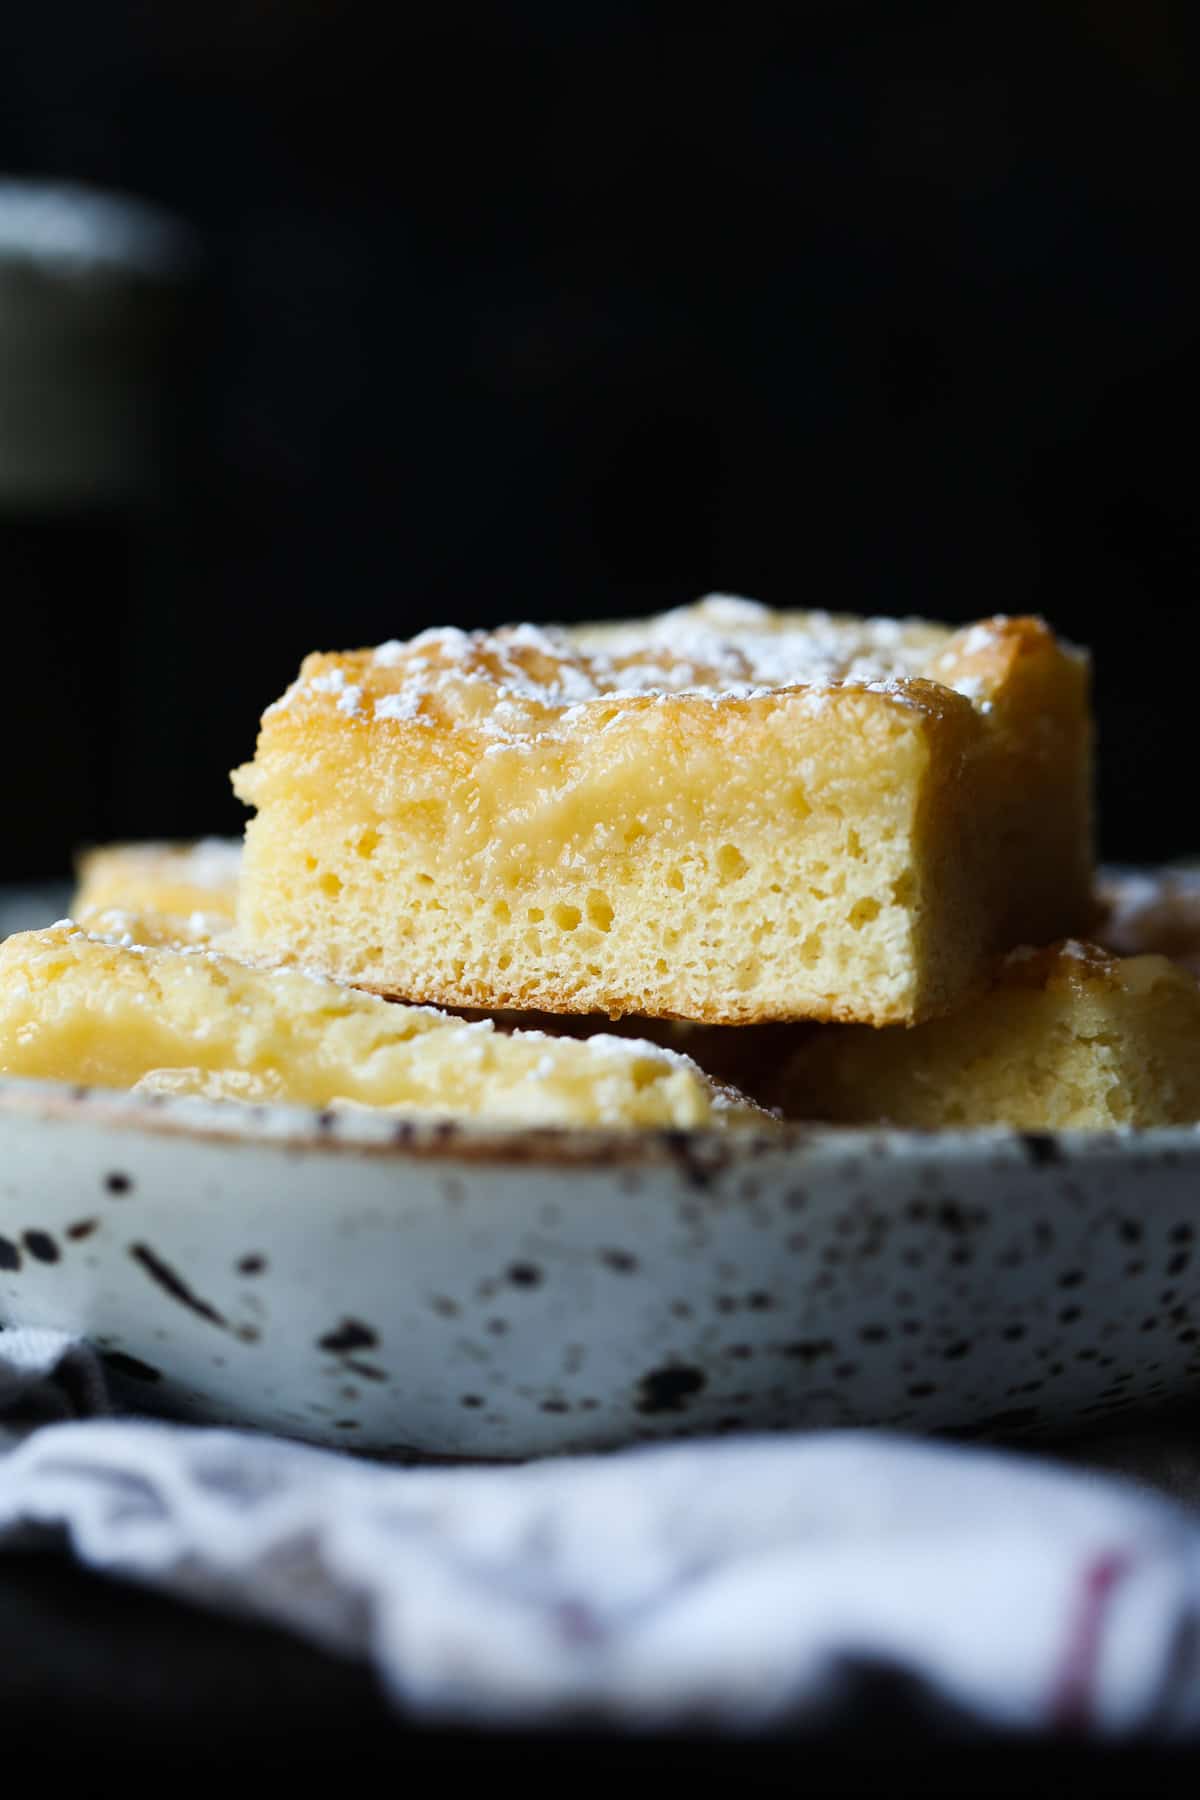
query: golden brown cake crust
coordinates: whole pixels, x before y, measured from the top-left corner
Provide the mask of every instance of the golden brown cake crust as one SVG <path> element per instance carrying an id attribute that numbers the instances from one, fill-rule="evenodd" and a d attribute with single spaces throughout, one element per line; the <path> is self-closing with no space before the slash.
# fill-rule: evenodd
<path id="1" fill-rule="evenodd" d="M 430 629 L 407 641 L 342 652 L 315 652 L 305 658 L 296 682 L 263 714 L 274 730 L 301 730 L 308 715 L 358 729 L 377 723 L 442 727 L 496 743 L 574 731 L 586 721 L 579 708 L 598 708 L 592 718 L 603 724 L 605 702 L 619 701 L 622 708 L 650 707 L 669 699 L 719 703 L 723 716 L 743 716 L 769 695 L 807 693 L 819 708 L 834 689 L 863 688 L 943 718 L 960 694 L 986 711 L 1024 659 L 1042 654 L 1054 636 L 1039 618 L 997 616 L 958 630 L 924 621 L 866 618 L 817 612 L 773 612 L 754 603 L 720 596 L 648 621 L 561 628 L 524 624 L 468 633 L 452 627 Z"/>
<path id="2" fill-rule="evenodd" d="M 514 625 L 491 631 L 429 630 L 408 642 L 306 658 L 288 704 L 313 696 L 326 699 L 343 718 L 361 717 L 369 704 L 382 716 L 404 720 L 449 717 L 463 725 L 462 689 L 472 689 L 466 714 L 491 735 L 509 736 L 524 723 L 602 700 L 647 701 L 686 694 L 730 702 L 794 688 L 880 682 L 900 684 L 927 674 L 953 635 L 944 628 L 915 621 L 872 620 L 821 613 L 771 613 L 748 602 L 714 599 L 653 621 L 569 628 Z"/>

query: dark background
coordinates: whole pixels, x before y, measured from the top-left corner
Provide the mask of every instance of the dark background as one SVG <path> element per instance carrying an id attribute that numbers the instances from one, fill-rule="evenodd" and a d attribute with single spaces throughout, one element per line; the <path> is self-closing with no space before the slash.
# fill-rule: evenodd
<path id="1" fill-rule="evenodd" d="M 1200 288 L 1194 269 L 1200 8 L 1167 0 L 924 5 L 843 0 L 737 12 L 723 27 L 616 1 L 395 8 L 343 0 L 42 0 L 7 12 L 0 65 L 0 168 L 116 186 L 166 205 L 199 231 L 206 256 L 179 363 L 179 412 L 192 444 L 156 520 L 0 518 L 0 623 L 6 673 L 0 713 L 0 879 L 57 872 L 78 839 L 239 829 L 225 770 L 251 753 L 257 717 L 308 650 L 373 642 L 429 625 L 647 612 L 719 587 L 781 604 L 965 618 L 1034 609 L 1097 650 L 1105 853 L 1130 860 L 1200 851 L 1193 815 L 1200 544 L 1195 446 Z"/>

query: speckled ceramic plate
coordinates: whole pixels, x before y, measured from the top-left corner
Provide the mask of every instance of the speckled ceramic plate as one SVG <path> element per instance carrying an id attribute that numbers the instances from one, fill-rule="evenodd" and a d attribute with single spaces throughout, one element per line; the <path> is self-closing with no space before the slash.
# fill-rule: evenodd
<path id="1" fill-rule="evenodd" d="M 191 1419 L 249 1424 L 361 1449 L 497 1459 L 732 1428 L 872 1424 L 989 1434 L 1076 1423 L 1185 1389 L 1200 1376 L 1200 1286 L 1194 1254 L 1200 1211 L 1200 1135 L 1190 1129 L 1137 1135 L 922 1134 L 794 1127 L 772 1134 L 498 1132 L 284 1108 L 258 1108 L 0 1081 L 0 1321 L 66 1327 L 99 1345 L 123 1400 Z"/>

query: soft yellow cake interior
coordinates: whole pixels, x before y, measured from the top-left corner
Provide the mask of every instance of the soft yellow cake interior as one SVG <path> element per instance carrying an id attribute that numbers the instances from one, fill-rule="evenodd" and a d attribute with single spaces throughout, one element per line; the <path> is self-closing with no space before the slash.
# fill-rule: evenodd
<path id="1" fill-rule="evenodd" d="M 322 1106 L 342 1102 L 418 1113 L 537 1125 L 689 1128 L 749 1123 L 770 1127 L 771 1118 L 709 1080 L 688 1058 L 646 1043 L 603 1035 L 583 1041 L 529 1032 L 505 1034 L 486 1021 L 466 1023 L 428 1009 L 396 1005 L 309 973 L 256 969 L 211 949 L 146 947 L 111 941 L 65 922 L 43 931 L 14 934 L 0 946 L 0 1073 L 120 1088 L 141 1088 L 251 1100 L 277 1099 Z"/>
<path id="2" fill-rule="evenodd" d="M 131 936 L 134 942 L 165 945 L 206 943 L 228 930 L 234 920 L 241 855 L 241 840 L 210 838 L 186 842 L 133 842 L 102 845 L 81 854 L 77 864 L 77 886 L 69 909 L 73 919 L 104 935 Z"/>
<path id="3" fill-rule="evenodd" d="M 933 1128 L 1005 1124 L 1029 1130 L 1185 1124 L 1200 1120 L 1200 987 L 1191 973 L 1154 954 L 1118 959 L 1089 944 L 1068 942 L 1037 951 L 1017 951 L 1006 958 L 990 991 L 958 1013 L 908 1030 L 843 1027 L 812 1033 L 798 1046 L 771 1095 L 790 1117 Z"/>
<path id="4" fill-rule="evenodd" d="M 408 643 L 306 659 L 297 682 L 264 715 L 255 761 L 234 773 L 236 791 L 257 813 L 248 828 L 236 927 L 247 954 L 313 967 L 385 994 L 453 1006 L 676 1017 L 719 1025 L 806 1018 L 903 1023 L 951 1010 L 983 979 L 994 951 L 1079 930 L 1088 916 L 1091 860 L 1088 664 L 1037 620 L 995 618 L 957 632 L 927 623 L 776 612 L 719 596 L 648 622 L 560 631 L 518 626 L 490 633 L 431 630 Z"/>

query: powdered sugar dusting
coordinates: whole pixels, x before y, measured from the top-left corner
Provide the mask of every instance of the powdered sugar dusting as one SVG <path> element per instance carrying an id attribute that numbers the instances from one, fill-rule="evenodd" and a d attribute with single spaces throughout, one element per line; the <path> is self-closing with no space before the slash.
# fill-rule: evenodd
<path id="1" fill-rule="evenodd" d="M 616 680 L 605 683 L 605 692 L 697 692 L 740 695 L 795 686 L 859 684 L 909 678 L 923 673 L 948 634 L 935 627 L 889 619 L 857 619 L 818 611 L 796 614 L 775 612 L 753 601 L 721 594 L 643 622 L 580 628 L 566 635 L 575 646 L 610 661 Z"/>
<path id="2" fill-rule="evenodd" d="M 347 716 L 355 716 L 361 713 L 362 687 L 357 684 L 350 683 L 342 669 L 336 668 L 312 678 L 309 685 L 313 692 L 335 695 L 337 711 Z"/>
<path id="3" fill-rule="evenodd" d="M 411 720 L 420 718 L 422 698 L 420 691 L 412 684 L 395 692 L 378 697 L 373 704 L 373 714 L 376 719 L 391 720 Z"/>
<path id="4" fill-rule="evenodd" d="M 183 852 L 184 860 L 180 867 L 190 882 L 202 887 L 223 888 L 236 879 L 239 872 L 242 846 L 240 839 L 206 837 L 195 842 Z"/>
<path id="5" fill-rule="evenodd" d="M 703 608 L 707 617 L 715 624 L 735 627 L 760 626 L 770 618 L 769 609 L 759 602 L 740 596 L 723 593 L 711 593 L 697 604 Z"/>
<path id="6" fill-rule="evenodd" d="M 975 655 L 989 647 L 993 639 L 994 631 L 991 623 L 984 621 L 972 627 L 963 640 L 962 647 L 963 653 L 967 655 Z"/>
<path id="7" fill-rule="evenodd" d="M 693 697 L 714 702 L 753 700 L 788 691 L 815 713 L 841 688 L 858 687 L 908 705 L 920 703 L 908 687 L 914 678 L 929 676 L 953 635 L 949 629 L 914 620 L 851 617 L 822 611 L 779 612 L 737 595 L 715 594 L 648 620 L 569 627 L 522 624 L 468 633 L 454 626 L 425 630 L 407 643 L 392 639 L 301 679 L 279 705 L 291 706 L 304 695 L 330 696 L 344 716 L 368 715 L 382 725 L 453 723 L 503 744 L 537 742 L 583 720 L 580 709 L 604 708 L 596 723 L 606 729 L 624 715 L 612 703 Z M 982 707 L 983 678 L 948 667 L 941 679 Z M 967 641 L 991 642 L 992 627 L 986 625 L 967 635 Z"/>
<path id="8" fill-rule="evenodd" d="M 1097 928 L 1098 939 L 1108 949 L 1122 956 L 1156 953 L 1167 956 L 1200 975 L 1200 866 L 1169 865 L 1152 871 L 1102 870 L 1097 894 L 1103 908 L 1103 917 Z"/>

